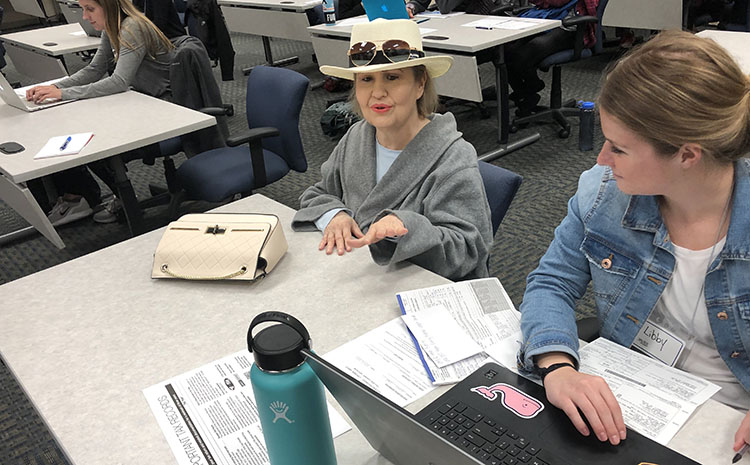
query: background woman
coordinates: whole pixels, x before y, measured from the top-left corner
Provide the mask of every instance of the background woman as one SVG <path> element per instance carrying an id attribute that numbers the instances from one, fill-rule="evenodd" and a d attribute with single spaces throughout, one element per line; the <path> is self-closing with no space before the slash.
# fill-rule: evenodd
<path id="1" fill-rule="evenodd" d="M 725 50 L 712 41 L 683 32 L 664 32 L 618 62 L 606 76 L 599 100 L 602 128 L 606 141 L 597 160 L 598 166 L 581 175 L 576 195 L 570 200 L 568 211 L 538 268 L 530 274 L 521 310 L 524 342 L 518 357 L 526 370 L 541 374 L 549 401 L 564 411 L 583 435 L 590 433 L 579 412 L 585 416 L 598 439 L 617 444 L 627 436 L 618 402 L 603 379 L 577 372 L 578 352 L 574 306 L 591 280 L 600 324 L 600 335 L 627 347 L 635 346 L 659 359 L 659 354 L 640 337 L 646 326 L 664 329 L 682 349 L 675 366 L 704 378 L 722 387 L 714 398 L 746 413 L 750 405 L 750 217 L 747 203 L 750 193 L 750 127 L 750 82 Z M 750 440 L 750 417 L 746 416 L 735 437 L 735 451 Z"/>
<path id="2" fill-rule="evenodd" d="M 26 99 L 39 103 L 46 99 L 80 99 L 104 96 L 126 91 L 131 87 L 138 91 L 155 97 L 168 99 L 170 95 L 169 70 L 173 46 L 166 36 L 128 0 L 79 0 L 84 17 L 97 30 L 102 31 L 101 42 L 94 56 L 88 65 L 74 74 L 52 85 L 35 86 L 27 91 Z M 100 190 L 96 182 L 84 166 L 59 173 L 53 177 L 59 192 L 65 193 L 48 214 L 50 221 L 57 226 L 91 215 L 93 207 L 99 204 Z M 114 180 L 104 162 L 90 165 L 97 175 L 105 181 L 114 192 Z M 102 222 L 115 222 L 114 208 L 117 204 L 114 198 L 110 205 L 95 216 L 95 220 Z M 124 162 L 143 156 L 136 150 L 125 157 Z M 42 200 L 38 187 L 34 189 L 37 199 Z"/>
<path id="3" fill-rule="evenodd" d="M 354 81 L 353 104 L 365 119 L 350 128 L 321 168 L 322 180 L 303 193 L 292 226 L 298 230 L 322 230 L 323 236 L 319 248 L 329 254 L 336 250 L 339 255 L 367 245 L 376 263 L 384 265 L 407 260 L 452 279 L 487 276 L 489 249 L 493 241 L 489 210 L 474 148 L 462 138 L 450 113 L 443 115 L 433 114 L 438 101 L 431 79 L 446 73 L 453 60 L 446 56 L 424 57 L 418 25 L 411 20 L 377 20 L 369 23 L 355 25 L 352 30 L 349 68 L 321 66 L 322 73 Z"/>

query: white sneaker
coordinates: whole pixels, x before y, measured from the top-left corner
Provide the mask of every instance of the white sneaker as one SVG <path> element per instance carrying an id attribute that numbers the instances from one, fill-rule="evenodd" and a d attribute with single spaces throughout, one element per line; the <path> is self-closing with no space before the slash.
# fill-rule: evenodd
<path id="1" fill-rule="evenodd" d="M 76 201 L 65 200 L 61 196 L 48 215 L 49 220 L 53 226 L 60 226 L 90 216 L 93 212 L 85 198 L 82 197 Z"/>
<path id="2" fill-rule="evenodd" d="M 120 201 L 116 197 L 112 197 L 112 199 L 104 204 L 104 208 L 93 215 L 93 219 L 95 222 L 104 224 L 111 223 L 117 221 L 117 213 L 122 209 L 122 205 Z"/>

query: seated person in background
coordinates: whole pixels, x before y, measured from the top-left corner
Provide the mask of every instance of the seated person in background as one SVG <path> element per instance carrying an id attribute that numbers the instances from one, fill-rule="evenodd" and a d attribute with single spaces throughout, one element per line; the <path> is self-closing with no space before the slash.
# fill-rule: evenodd
<path id="1" fill-rule="evenodd" d="M 361 0 L 334 0 L 336 20 L 340 20 L 366 14 L 363 6 Z M 311 25 L 321 24 L 325 22 L 325 16 L 322 9 L 322 3 L 313 8 L 308 15 Z"/>
<path id="2" fill-rule="evenodd" d="M 630 348 L 647 326 L 661 328 L 684 347 L 674 366 L 711 381 L 722 388 L 714 398 L 745 413 L 750 406 L 750 278 L 750 159 L 750 81 L 721 45 L 682 31 L 663 32 L 617 62 L 605 77 L 598 104 L 605 141 L 594 168 L 582 174 L 576 195 L 570 200 L 567 215 L 555 232 L 555 237 L 536 270 L 529 275 L 521 309 L 524 340 L 518 359 L 526 371 L 550 368 L 543 380 L 549 401 L 564 411 L 583 435 L 591 433 L 579 413 L 585 416 L 598 439 L 616 444 L 625 439 L 626 431 L 619 405 L 604 379 L 578 372 L 578 343 L 574 307 L 592 282 L 601 336 Z M 734 437 L 734 450 L 750 442 L 750 418 L 748 414 Z"/>
<path id="3" fill-rule="evenodd" d="M 494 0 L 436 0 L 436 4 L 440 13 L 447 14 L 456 11 L 461 11 L 472 14 L 488 15 L 490 11 L 496 7 Z M 426 10 L 430 4 L 432 0 L 411 0 L 406 3 L 407 9 L 411 16 L 418 14 Z"/>
<path id="4" fill-rule="evenodd" d="M 547 57 L 557 52 L 574 48 L 576 34 L 575 29 L 568 30 L 561 27 L 546 33 L 535 35 L 512 42 L 505 47 L 505 59 L 508 71 L 508 82 L 513 91 L 508 97 L 515 102 L 517 108 L 516 115 L 520 117 L 529 115 L 533 112 L 540 99 L 539 93 L 545 86 L 544 81 L 539 78 L 537 70 L 540 63 Z M 570 4 L 570 0 L 531 0 L 537 9 L 550 10 L 555 9 L 555 14 L 547 17 L 551 19 L 563 19 L 568 16 L 583 15 L 596 16 L 599 0 L 579 0 L 568 10 L 561 9 Z M 584 48 L 592 48 L 596 41 L 594 24 L 588 24 L 584 39 Z"/>
<path id="5" fill-rule="evenodd" d="M 185 28 L 181 21 L 173 0 L 133 0 L 133 4 L 162 31 L 169 40 L 186 34 Z"/>
<path id="6" fill-rule="evenodd" d="M 381 265 L 409 261 L 450 279 L 488 277 L 488 258 L 493 239 L 490 214 L 474 148 L 461 137 L 452 114 L 434 114 L 438 99 L 431 79 L 446 73 L 453 60 L 445 56 L 424 57 L 418 25 L 411 20 L 377 20 L 369 23 L 357 24 L 352 29 L 349 68 L 321 66 L 322 73 L 354 81 L 352 103 L 365 119 L 351 127 L 321 168 L 322 180 L 303 193 L 292 226 L 295 230 L 319 230 L 324 232 L 319 248 L 329 254 L 335 250 L 339 255 L 367 245 L 375 262 Z"/>
<path id="7" fill-rule="evenodd" d="M 52 85 L 35 86 L 27 91 L 26 99 L 39 103 L 46 99 L 80 99 L 104 96 L 126 91 L 131 87 L 136 90 L 158 98 L 167 99 L 171 96 L 169 74 L 173 46 L 166 36 L 128 0 L 79 0 L 84 17 L 96 30 L 103 31 L 100 44 L 93 58 L 87 66 L 70 76 Z M 87 170 L 81 168 L 60 173 L 54 177 L 59 192 L 65 193 L 49 213 L 50 222 L 58 226 L 90 215 L 99 198 L 98 186 Z M 106 161 L 88 165 L 114 191 L 114 181 L 106 166 Z M 101 222 L 111 222 L 117 218 L 108 208 L 102 211 Z M 134 151 L 131 156 L 125 158 L 125 162 L 142 156 Z M 108 69 L 113 66 L 115 71 L 108 76 Z M 113 199 L 112 206 L 117 205 Z"/>

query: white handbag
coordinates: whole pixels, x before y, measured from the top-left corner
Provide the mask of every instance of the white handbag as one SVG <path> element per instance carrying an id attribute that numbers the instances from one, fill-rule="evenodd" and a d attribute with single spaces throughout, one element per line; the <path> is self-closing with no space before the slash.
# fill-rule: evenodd
<path id="1" fill-rule="evenodd" d="M 154 255 L 152 278 L 175 278 L 193 280 L 255 280 L 263 277 L 271 271 L 286 252 L 288 247 L 279 219 L 274 215 L 262 214 L 205 213 L 185 215 L 167 226 Z"/>

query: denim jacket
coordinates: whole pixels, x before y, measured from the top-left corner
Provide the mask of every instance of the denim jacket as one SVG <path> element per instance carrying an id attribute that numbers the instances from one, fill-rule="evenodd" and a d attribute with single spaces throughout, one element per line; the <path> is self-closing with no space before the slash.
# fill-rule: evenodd
<path id="1" fill-rule="evenodd" d="M 673 245 L 663 222 L 655 196 L 629 196 L 620 191 L 610 170 L 599 165 L 582 174 L 579 180 L 578 191 L 569 202 L 567 215 L 555 231 L 554 239 L 537 268 L 528 276 L 527 287 L 521 307 L 524 342 L 519 352 L 519 367 L 527 371 L 533 371 L 533 356 L 555 351 L 564 352 L 578 359 L 578 343 L 574 309 L 577 300 L 585 293 L 588 283 L 592 282 L 600 328 L 600 335 L 627 347 L 631 346 L 637 334 L 659 299 L 674 270 L 675 262 Z M 735 163 L 735 189 L 730 223 L 724 247 L 710 266 L 705 281 L 705 295 L 711 329 L 719 354 L 746 390 L 750 391 L 750 220 L 750 159 L 742 159 Z"/>

